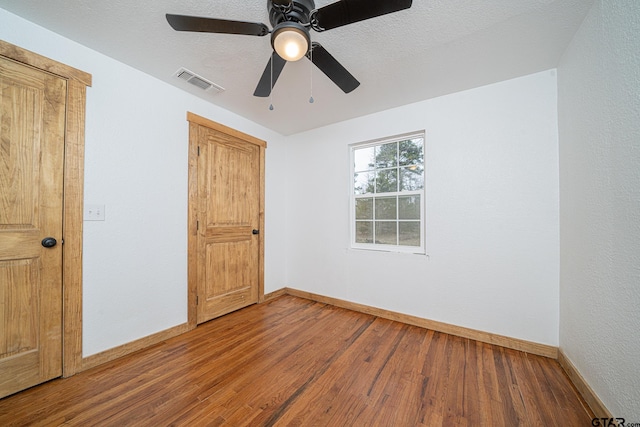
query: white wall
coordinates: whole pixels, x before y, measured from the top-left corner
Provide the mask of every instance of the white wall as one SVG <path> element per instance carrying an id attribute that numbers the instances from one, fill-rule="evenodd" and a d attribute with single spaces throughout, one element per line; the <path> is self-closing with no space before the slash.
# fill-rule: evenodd
<path id="1" fill-rule="evenodd" d="M 307 291 L 457 325 L 551 345 L 558 345 L 558 311 L 559 251 L 557 98 L 555 70 L 540 73 L 402 107 L 288 137 L 289 201 L 287 231 L 288 286 Z M 348 144 L 424 129 L 426 134 L 427 206 L 427 256 L 348 250 L 349 186 Z"/>
<path id="2" fill-rule="evenodd" d="M 284 235 L 285 201 L 283 193 L 285 151 L 281 136 L 118 62 L 57 35 L 0 9 L 0 39 L 93 74 L 93 84 L 87 95 L 85 182 L 85 204 L 106 204 L 106 220 L 102 222 L 84 222 L 83 273 L 83 355 L 87 356 L 186 322 L 187 258 L 187 181 L 188 129 L 185 112 L 191 111 L 267 141 L 266 240 L 265 292 L 280 288 L 286 279 L 283 240 L 269 237 Z"/>
<path id="3" fill-rule="evenodd" d="M 560 346 L 614 416 L 626 418 L 627 422 L 640 422 L 640 107 L 640 6 L 637 0 L 597 0 L 566 52 L 559 67 L 559 102 L 561 227 Z"/>

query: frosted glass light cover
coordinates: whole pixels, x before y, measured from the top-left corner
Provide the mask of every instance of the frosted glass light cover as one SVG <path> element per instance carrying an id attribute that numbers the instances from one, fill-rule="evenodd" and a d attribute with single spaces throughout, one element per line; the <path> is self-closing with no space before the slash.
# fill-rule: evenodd
<path id="1" fill-rule="evenodd" d="M 288 61 L 296 61 L 302 58 L 308 52 L 308 43 L 306 35 L 302 32 L 293 28 L 287 28 L 278 32 L 275 37 L 273 44 L 274 49 L 280 57 Z"/>

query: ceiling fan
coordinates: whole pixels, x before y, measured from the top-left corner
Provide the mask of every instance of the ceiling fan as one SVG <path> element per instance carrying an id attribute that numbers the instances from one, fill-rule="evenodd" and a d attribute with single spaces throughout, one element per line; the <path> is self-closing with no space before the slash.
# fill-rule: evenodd
<path id="1" fill-rule="evenodd" d="M 255 97 L 268 97 L 287 61 L 296 61 L 305 56 L 342 90 L 348 94 L 361 84 L 318 42 L 311 42 L 309 29 L 320 32 L 383 15 L 410 8 L 413 0 L 341 0 L 316 10 L 314 0 L 267 0 L 269 19 L 273 29 L 262 23 L 180 15 L 166 14 L 166 19 L 172 28 L 179 31 L 232 34 L 259 36 L 271 35 L 271 43 L 274 50 L 254 92 Z"/>

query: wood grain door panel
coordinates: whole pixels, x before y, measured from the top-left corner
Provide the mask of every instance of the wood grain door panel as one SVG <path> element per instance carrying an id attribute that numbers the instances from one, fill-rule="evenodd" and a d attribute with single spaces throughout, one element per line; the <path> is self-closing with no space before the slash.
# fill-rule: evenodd
<path id="1" fill-rule="evenodd" d="M 50 236 L 62 241 L 64 136 L 65 128 L 66 80 L 0 57 L 0 397 L 7 395 L 61 375 L 62 369 L 62 249 L 60 244 L 51 248 L 42 248 L 41 239 Z"/>
<path id="2" fill-rule="evenodd" d="M 198 126 L 198 234 L 197 299 L 198 303 L 197 322 L 201 323 L 251 304 L 258 302 L 260 275 L 260 236 L 252 231 L 260 229 L 261 213 L 261 151 L 260 147 L 239 137 L 223 133 L 205 126 Z"/>

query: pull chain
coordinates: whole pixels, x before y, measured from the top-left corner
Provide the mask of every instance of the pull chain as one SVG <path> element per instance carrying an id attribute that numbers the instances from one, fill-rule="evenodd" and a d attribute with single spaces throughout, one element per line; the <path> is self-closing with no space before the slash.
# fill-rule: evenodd
<path id="1" fill-rule="evenodd" d="M 270 90 L 269 97 L 270 101 L 269 110 L 273 112 L 274 108 L 272 101 L 273 83 L 273 52 L 272 55 L 270 62 Z"/>
<path id="2" fill-rule="evenodd" d="M 313 45 L 311 46 L 310 55 L 310 93 L 311 95 L 309 99 L 309 103 L 314 103 L 313 92 Z"/>

